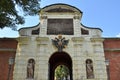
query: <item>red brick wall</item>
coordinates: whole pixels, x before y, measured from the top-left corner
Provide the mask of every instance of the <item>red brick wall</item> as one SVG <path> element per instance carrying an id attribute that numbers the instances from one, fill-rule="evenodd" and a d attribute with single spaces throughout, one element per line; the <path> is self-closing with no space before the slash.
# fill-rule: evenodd
<path id="1" fill-rule="evenodd" d="M 108 58 L 110 62 L 109 67 L 110 76 L 110 80 L 120 80 L 120 38 L 106 38 L 104 42 L 105 57 L 107 60 Z"/>
<path id="2" fill-rule="evenodd" d="M 5 38 L 1 38 L 0 41 L 0 80 L 7 80 L 8 76 L 9 67 L 8 62 L 9 58 L 11 57 L 15 58 L 16 50 L 15 52 L 17 45 L 17 41 L 14 39 Z M 12 65 L 11 72 L 10 71 L 11 76 L 10 74 L 10 80 L 12 80 L 13 68 L 14 65 Z"/>

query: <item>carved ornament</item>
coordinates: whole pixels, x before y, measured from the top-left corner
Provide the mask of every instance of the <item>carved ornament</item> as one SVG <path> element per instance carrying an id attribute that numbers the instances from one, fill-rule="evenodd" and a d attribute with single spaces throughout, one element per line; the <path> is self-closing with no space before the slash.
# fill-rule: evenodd
<path id="1" fill-rule="evenodd" d="M 56 36 L 55 39 L 52 39 L 52 43 L 58 50 L 58 52 L 62 52 L 63 50 L 64 47 L 65 49 L 68 44 L 69 40 L 65 40 L 65 37 L 62 37 L 62 35 L 59 35 L 58 38 Z"/>

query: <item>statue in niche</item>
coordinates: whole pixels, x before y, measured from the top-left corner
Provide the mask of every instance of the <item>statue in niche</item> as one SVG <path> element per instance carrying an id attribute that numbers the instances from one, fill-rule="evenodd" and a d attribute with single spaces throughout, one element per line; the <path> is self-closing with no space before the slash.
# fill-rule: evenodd
<path id="1" fill-rule="evenodd" d="M 54 46 L 58 48 L 58 52 L 62 52 L 63 48 L 65 48 L 67 45 L 69 41 L 70 40 L 65 40 L 65 37 L 62 37 L 62 35 L 59 35 L 57 39 L 56 36 L 54 40 L 52 38 L 52 42 Z"/>
<path id="2" fill-rule="evenodd" d="M 93 65 L 91 60 L 87 60 L 86 62 L 86 66 L 87 78 L 89 79 L 93 79 L 94 77 L 93 69 Z"/>
<path id="3" fill-rule="evenodd" d="M 27 78 L 31 78 L 30 79 L 34 78 L 34 66 L 35 64 L 33 59 L 31 59 L 28 61 L 27 70 Z"/>

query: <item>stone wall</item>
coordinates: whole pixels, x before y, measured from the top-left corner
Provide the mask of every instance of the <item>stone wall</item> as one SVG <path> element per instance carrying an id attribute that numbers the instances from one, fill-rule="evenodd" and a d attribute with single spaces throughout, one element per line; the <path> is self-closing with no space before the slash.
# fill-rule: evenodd
<path id="1" fill-rule="evenodd" d="M 41 80 L 48 80 L 49 78 L 49 60 L 52 55 L 56 52 L 57 52 L 57 50 L 53 45 L 51 40 L 55 38 L 56 37 L 19 37 L 18 40 L 19 41 L 16 56 L 16 64 L 14 70 L 14 80 L 19 80 L 28 78 L 27 77 L 27 63 L 29 59 L 34 59 L 35 61 L 35 72 L 34 79 Z M 62 36 L 65 37 L 67 39 L 69 39 L 69 43 L 63 51 L 69 54 L 72 60 L 72 69 L 73 75 L 72 75 L 74 80 L 78 80 L 82 78 L 85 80 L 87 80 L 86 69 L 86 63 L 85 63 L 87 59 L 91 59 L 93 62 L 94 71 L 94 75 L 95 77 L 91 80 L 107 80 L 106 68 L 105 63 L 103 44 L 103 40 L 105 39 L 99 38 L 84 38 L 76 37 Z"/>

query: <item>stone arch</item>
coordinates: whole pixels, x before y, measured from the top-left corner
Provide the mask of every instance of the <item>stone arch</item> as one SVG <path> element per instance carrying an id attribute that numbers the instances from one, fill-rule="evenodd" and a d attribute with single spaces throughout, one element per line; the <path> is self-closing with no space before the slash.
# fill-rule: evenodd
<path id="1" fill-rule="evenodd" d="M 62 65 L 63 65 L 67 66 L 70 71 L 70 80 L 72 80 L 72 60 L 68 53 L 64 52 L 55 52 L 54 55 L 53 53 L 49 59 L 49 80 L 54 80 L 54 74 L 56 73 L 54 73 L 57 66 Z"/>

